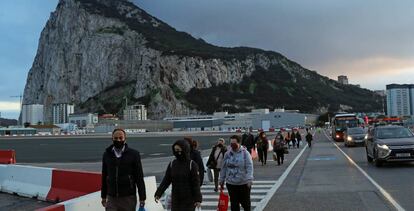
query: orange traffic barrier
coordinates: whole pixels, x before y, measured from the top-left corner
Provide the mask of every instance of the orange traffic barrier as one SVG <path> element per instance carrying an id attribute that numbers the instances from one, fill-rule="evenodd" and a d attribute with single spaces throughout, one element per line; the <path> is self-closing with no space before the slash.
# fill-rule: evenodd
<path id="1" fill-rule="evenodd" d="M 49 201 L 58 202 L 65 201 L 71 199 L 101 190 L 101 173 L 85 172 L 76 171 L 60 170 L 54 169 L 52 173 L 52 181 L 51 188 L 47 196 L 46 200 Z"/>
<path id="2" fill-rule="evenodd" d="M 14 150 L 0 150 L 0 164 L 14 164 L 16 163 L 15 152 Z"/>

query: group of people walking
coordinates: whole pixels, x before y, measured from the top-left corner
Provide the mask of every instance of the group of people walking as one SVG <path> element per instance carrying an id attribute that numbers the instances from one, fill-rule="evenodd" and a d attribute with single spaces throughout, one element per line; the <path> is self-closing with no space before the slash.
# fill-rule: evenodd
<path id="1" fill-rule="evenodd" d="M 257 154 L 262 165 L 266 165 L 269 142 L 265 133 L 261 132 L 255 138 L 250 131 L 242 136 L 234 135 L 230 137 L 230 144 L 227 148 L 224 138 L 219 139 L 212 149 L 206 165 L 214 174 L 214 191 L 223 190 L 225 184 L 230 197 L 232 211 L 239 211 L 241 205 L 245 211 L 251 210 L 250 194 L 253 181 L 253 161 L 251 153 L 257 149 Z M 137 205 L 136 193 L 138 189 L 140 207 L 144 208 L 146 197 L 142 166 L 139 152 L 129 147 L 126 143 L 126 132 L 121 129 L 115 129 L 112 134 L 112 144 L 105 150 L 102 161 L 102 189 L 101 194 L 102 204 L 107 211 L 128 210 L 135 210 Z M 172 146 L 172 151 L 175 158 L 168 164 L 162 181 L 156 191 L 154 196 L 156 203 L 171 184 L 171 211 L 193 211 L 201 206 L 202 196 L 200 188 L 203 184 L 205 170 L 200 151 L 198 151 L 198 142 L 189 137 L 185 137 L 181 140 L 177 140 Z M 282 133 L 278 133 L 272 143 L 278 165 L 283 164 L 288 142 Z M 295 132 L 288 137 L 295 136 L 296 146 L 300 147 L 300 132 Z M 311 147 L 312 135 L 308 132 L 306 139 Z"/>

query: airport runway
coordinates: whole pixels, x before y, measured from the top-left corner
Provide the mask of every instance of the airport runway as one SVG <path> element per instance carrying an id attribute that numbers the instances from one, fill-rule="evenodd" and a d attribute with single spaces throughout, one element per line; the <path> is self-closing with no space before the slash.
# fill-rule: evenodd
<path id="1" fill-rule="evenodd" d="M 61 163 L 72 162 L 96 162 L 101 160 L 104 151 L 112 142 L 110 135 L 104 136 L 52 137 L 18 137 L 0 138 L 0 149 L 14 149 L 16 152 L 16 158 L 18 163 L 40 163 L 57 162 Z M 159 136 L 136 135 L 127 137 L 127 144 L 131 147 L 140 151 L 142 159 L 149 158 L 166 157 L 172 155 L 171 150 L 172 145 L 176 140 L 184 138 L 178 135 L 173 136 L 157 135 Z M 196 134 L 192 137 L 199 142 L 201 150 L 210 149 L 217 140 L 221 137 L 228 140 L 231 134 L 225 133 L 221 135 L 216 134 L 208 135 L 202 135 Z M 189 137 L 189 134 L 184 135 Z"/>

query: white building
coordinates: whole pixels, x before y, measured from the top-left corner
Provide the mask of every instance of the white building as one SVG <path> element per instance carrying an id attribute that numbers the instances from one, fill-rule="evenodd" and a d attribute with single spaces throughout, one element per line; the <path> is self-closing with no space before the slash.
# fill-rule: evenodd
<path id="1" fill-rule="evenodd" d="M 69 114 L 73 114 L 74 112 L 74 104 L 62 103 L 60 104 L 53 104 L 52 115 L 53 113 L 53 124 L 59 124 L 68 123 L 69 121 Z"/>
<path id="2" fill-rule="evenodd" d="M 147 120 L 147 111 L 145 107 L 145 105 L 133 105 L 125 107 L 127 108 L 123 111 L 124 116 L 123 120 Z"/>
<path id="3" fill-rule="evenodd" d="M 82 114 L 70 114 L 69 117 L 69 122 L 75 124 L 80 128 L 93 127 L 93 125 L 97 124 L 98 122 L 98 114 L 89 113 L 86 113 Z"/>
<path id="4" fill-rule="evenodd" d="M 343 75 L 339 75 L 341 76 L 338 76 L 338 82 L 342 84 L 346 85 L 350 84 L 348 82 L 348 80 L 347 76 Z"/>
<path id="5" fill-rule="evenodd" d="M 39 104 L 28 104 L 26 105 L 22 105 L 22 124 L 26 123 L 30 123 L 30 125 L 38 125 L 39 123 L 42 124 L 44 123 L 43 115 L 44 111 L 44 109 L 43 105 Z"/>
<path id="6" fill-rule="evenodd" d="M 410 116 L 414 115 L 414 84 L 390 84 L 386 86 L 387 104 L 387 115 L 390 116 Z"/>

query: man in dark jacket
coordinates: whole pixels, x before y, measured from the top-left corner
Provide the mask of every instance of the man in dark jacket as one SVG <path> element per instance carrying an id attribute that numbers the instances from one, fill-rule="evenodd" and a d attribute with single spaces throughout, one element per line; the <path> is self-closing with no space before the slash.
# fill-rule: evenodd
<path id="1" fill-rule="evenodd" d="M 242 136 L 242 145 L 245 146 L 248 152 L 251 153 L 252 149 L 256 148 L 255 147 L 255 140 L 253 135 L 250 130 L 248 134 L 244 134 L 247 135 L 243 138 Z"/>
<path id="2" fill-rule="evenodd" d="M 144 182 L 142 166 L 139 152 L 129 147 L 126 143 L 126 134 L 124 130 L 120 129 L 115 129 L 112 134 L 113 144 L 107 148 L 103 155 L 102 164 L 102 188 L 101 192 L 102 204 L 106 209 L 108 211 L 122 210 L 135 211 L 137 203 L 136 192 L 136 186 L 138 189 L 140 203 L 140 207 L 144 207 L 146 198 L 145 182 Z"/>
<path id="3" fill-rule="evenodd" d="M 189 144 L 190 148 L 190 159 L 194 161 L 195 161 L 198 166 L 199 175 L 200 181 L 200 186 L 202 186 L 203 185 L 205 169 L 203 161 L 201 155 L 200 151 L 197 150 L 198 145 L 197 141 L 194 140 L 190 137 L 184 137 L 184 140 Z"/>

